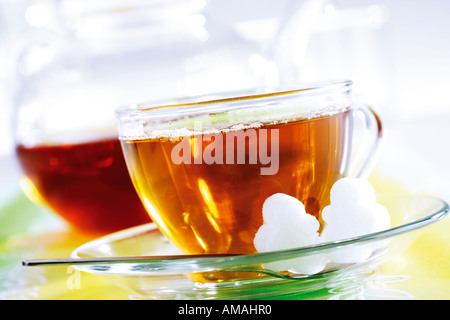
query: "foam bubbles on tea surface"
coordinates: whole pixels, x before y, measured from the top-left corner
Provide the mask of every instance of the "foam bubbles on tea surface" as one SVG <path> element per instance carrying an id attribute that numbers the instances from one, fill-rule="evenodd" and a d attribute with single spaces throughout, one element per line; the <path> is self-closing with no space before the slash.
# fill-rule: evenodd
<path id="1" fill-rule="evenodd" d="M 323 209 L 322 216 L 325 224 L 319 236 L 320 223 L 315 217 L 306 213 L 303 203 L 295 198 L 281 193 L 273 195 L 265 200 L 263 207 L 263 224 L 255 235 L 254 242 L 255 247 L 258 252 L 264 252 L 309 246 L 326 242 L 340 240 L 384 230 L 390 228 L 390 215 L 386 208 L 376 202 L 376 194 L 371 184 L 365 180 L 353 178 L 344 178 L 337 181 L 333 186 L 330 193 L 331 204 Z M 314 274 L 323 270 L 328 263 L 357 263 L 366 260 L 372 253 L 375 248 L 370 245 L 360 245 L 350 247 L 338 248 L 327 253 L 316 254 L 299 258 L 268 263 L 265 267 L 280 271 L 288 270 L 302 274 Z"/>
<path id="2" fill-rule="evenodd" d="M 175 142 L 182 137 L 190 137 L 203 134 L 207 135 L 220 134 L 250 129 L 255 129 L 270 125 L 278 125 L 303 120 L 309 120 L 316 118 L 333 115 L 347 111 L 350 105 L 348 102 L 340 103 L 327 101 L 313 105 L 306 104 L 300 107 L 297 103 L 284 105 L 255 106 L 251 108 L 247 108 L 228 111 L 205 115 L 191 116 L 180 117 L 169 121 L 158 123 L 143 123 L 139 126 L 132 126 L 130 134 L 122 134 L 121 138 L 125 140 L 158 139 L 164 138 Z"/>

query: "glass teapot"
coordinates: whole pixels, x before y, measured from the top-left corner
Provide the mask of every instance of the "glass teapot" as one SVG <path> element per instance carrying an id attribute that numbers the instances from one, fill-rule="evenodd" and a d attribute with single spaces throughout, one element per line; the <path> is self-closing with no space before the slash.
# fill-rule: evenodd
<path id="1" fill-rule="evenodd" d="M 40 30 L 33 33 L 30 41 L 25 44 L 17 64 L 17 78 L 19 85 L 16 98 L 15 135 L 16 153 L 24 174 L 22 185 L 26 194 L 47 206 L 67 221 L 69 226 L 86 232 L 107 233 L 150 221 L 137 196 L 128 175 L 115 128 L 114 109 L 119 105 L 178 97 L 194 96 L 219 91 L 228 91 L 266 85 L 267 77 L 264 70 L 266 60 L 254 45 L 237 37 L 225 25 L 207 20 L 203 12 L 206 2 L 201 0 L 145 1 L 81 1 L 65 0 L 57 3 L 59 26 L 50 30 Z"/>

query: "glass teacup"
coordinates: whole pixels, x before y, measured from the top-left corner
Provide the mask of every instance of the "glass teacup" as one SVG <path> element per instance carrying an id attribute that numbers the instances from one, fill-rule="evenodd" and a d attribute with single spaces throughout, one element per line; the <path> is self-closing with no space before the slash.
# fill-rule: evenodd
<path id="1" fill-rule="evenodd" d="M 253 242 L 256 233 L 263 222 L 262 209 L 264 201 L 273 194 L 282 193 L 295 197 L 304 203 L 307 212 L 320 220 L 321 211 L 329 203 L 330 189 L 338 179 L 348 176 L 364 177 L 370 173 L 382 133 L 380 118 L 370 107 L 354 104 L 352 97 L 352 81 L 330 82 L 302 88 L 235 94 L 225 94 L 159 103 L 125 106 L 117 109 L 119 135 L 129 171 L 135 187 L 150 216 L 164 234 L 183 252 L 193 254 L 247 254 L 256 252 Z M 363 140 L 355 153 L 353 140 L 356 136 L 355 119 L 361 115 L 368 140 Z"/>

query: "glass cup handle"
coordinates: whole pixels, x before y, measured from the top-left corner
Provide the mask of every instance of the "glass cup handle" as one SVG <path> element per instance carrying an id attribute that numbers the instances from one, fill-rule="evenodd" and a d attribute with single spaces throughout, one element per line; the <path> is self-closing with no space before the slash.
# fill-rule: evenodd
<path id="1" fill-rule="evenodd" d="M 378 114 L 369 105 L 363 104 L 359 104 L 353 111 L 351 120 L 354 125 L 353 127 L 355 131 L 355 121 L 359 119 L 363 125 L 362 129 L 363 133 L 358 144 L 358 149 L 352 157 L 349 173 L 349 176 L 367 179 L 373 170 L 378 158 L 383 134 L 383 129 L 381 120 Z M 353 132 L 353 141 L 355 138 L 355 132 Z"/>

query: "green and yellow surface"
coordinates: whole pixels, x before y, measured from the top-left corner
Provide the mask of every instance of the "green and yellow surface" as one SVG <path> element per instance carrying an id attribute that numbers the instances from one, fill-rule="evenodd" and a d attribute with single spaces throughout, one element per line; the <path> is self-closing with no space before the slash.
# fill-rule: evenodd
<path id="1" fill-rule="evenodd" d="M 17 186 L 1 199 L 0 208 L 0 300 L 35 299 L 43 300 L 50 299 L 54 300 L 129 299 L 134 297 L 133 293 L 125 288 L 121 288 L 99 276 L 79 271 L 70 266 L 30 267 L 22 267 L 21 260 L 43 258 L 67 258 L 74 249 L 96 236 L 73 231 L 52 213 L 29 200 Z M 306 294 L 289 296 L 288 299 L 398 299 L 445 300 L 450 298 L 450 231 L 450 219 L 446 218 L 424 229 L 407 250 L 400 256 L 380 264 L 372 274 L 359 283 L 351 282 L 344 284 L 337 290 L 325 288 Z M 402 188 L 400 184 L 385 179 L 378 175 L 373 175 L 371 181 L 377 192 L 398 192 Z"/>

